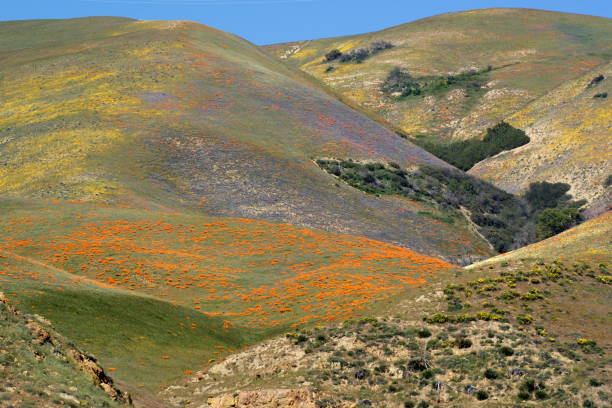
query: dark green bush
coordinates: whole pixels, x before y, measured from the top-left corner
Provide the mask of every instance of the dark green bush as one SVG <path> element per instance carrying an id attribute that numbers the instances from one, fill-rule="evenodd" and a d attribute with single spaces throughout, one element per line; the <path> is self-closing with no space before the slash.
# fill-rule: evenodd
<path id="1" fill-rule="evenodd" d="M 536 222 L 536 232 L 537 238 L 541 240 L 553 236 L 570 228 L 578 224 L 582 218 L 579 210 L 575 208 L 567 208 L 561 209 L 553 208 L 549 208 L 542 211 L 538 216 Z"/>
<path id="2" fill-rule="evenodd" d="M 489 393 L 484 390 L 478 390 L 475 394 L 476 398 L 480 401 L 481 401 L 485 400 L 489 398 Z"/>
<path id="3" fill-rule="evenodd" d="M 500 376 L 499 372 L 498 372 L 495 370 L 488 368 L 490 369 L 486 369 L 484 373 L 484 377 L 488 379 L 498 379 Z"/>
<path id="4" fill-rule="evenodd" d="M 591 80 L 587 87 L 588 88 L 592 87 L 598 84 L 604 80 L 605 78 L 606 77 L 602 74 L 601 74 L 599 75 L 598 75 Z"/>
<path id="5" fill-rule="evenodd" d="M 460 337 L 455 340 L 455 345 L 459 348 L 461 349 L 470 348 L 472 345 L 473 344 L 471 340 L 465 337 Z"/>
<path id="6" fill-rule="evenodd" d="M 388 95 L 395 93 L 399 93 L 403 96 L 415 95 L 419 95 L 421 91 L 419 82 L 406 71 L 396 66 L 388 75 L 381 87 L 382 92 Z"/>
<path id="7" fill-rule="evenodd" d="M 325 60 L 326 62 L 330 62 L 335 60 L 339 58 L 342 54 L 338 49 L 334 49 L 325 54 Z"/>
<path id="8" fill-rule="evenodd" d="M 400 97 L 404 97 L 412 95 L 429 95 L 444 92 L 454 88 L 462 88 L 466 90 L 469 96 L 476 92 L 482 92 L 482 88 L 486 84 L 488 73 L 494 68 L 489 65 L 486 69 L 469 71 L 454 75 L 428 76 L 414 78 L 405 70 L 399 67 L 394 68 L 389 74 L 381 87 L 382 92 L 388 95 L 395 93 L 400 93 Z"/>
<path id="9" fill-rule="evenodd" d="M 421 328 L 417 333 L 418 337 L 423 338 L 427 338 L 431 336 L 432 335 L 430 330 L 426 328 Z"/>
<path id="10" fill-rule="evenodd" d="M 564 204 L 570 202 L 571 198 L 571 195 L 567 194 L 571 187 L 568 183 L 560 183 L 536 182 L 530 184 L 528 190 L 524 193 L 523 197 L 529 204 L 533 212 L 536 213 L 548 208 L 556 208 L 564 206 Z"/>
<path id="11" fill-rule="evenodd" d="M 347 62 L 355 62 L 360 63 L 371 56 L 381 51 L 395 47 L 392 43 L 385 41 L 377 41 L 365 48 L 359 48 L 343 53 L 336 49 L 332 50 L 325 55 L 324 62 L 330 62 L 336 60 L 346 63 Z"/>
<path id="12" fill-rule="evenodd" d="M 604 383 L 598 379 L 592 378 L 590 379 L 589 380 L 589 385 L 593 387 L 599 387 L 603 385 Z"/>
<path id="13" fill-rule="evenodd" d="M 481 140 L 473 139 L 462 141 L 458 141 L 447 144 L 443 144 L 415 138 L 414 143 L 422 147 L 443 160 L 465 171 L 469 170 L 477 163 L 487 158 L 506 150 L 510 150 L 523 145 L 529 143 L 530 139 L 522 130 L 515 128 L 504 121 L 486 130 L 486 136 Z"/>

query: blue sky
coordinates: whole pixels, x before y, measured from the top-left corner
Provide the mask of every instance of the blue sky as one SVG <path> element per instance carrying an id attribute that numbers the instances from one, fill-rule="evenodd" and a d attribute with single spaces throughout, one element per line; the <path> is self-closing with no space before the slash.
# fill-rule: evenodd
<path id="1" fill-rule="evenodd" d="M 442 0 L 435 1 L 427 0 L 416 1 L 402 0 L 0 0 L 0 20 L 79 17 L 84 16 L 120 16 L 144 19 L 173 20 L 177 19 L 197 21 L 241 36 L 257 44 L 262 44 L 354 34 L 376 30 L 445 12 L 492 7 L 525 7 L 612 17 L 612 8 L 607 0 L 476 0 L 472 1 Z"/>

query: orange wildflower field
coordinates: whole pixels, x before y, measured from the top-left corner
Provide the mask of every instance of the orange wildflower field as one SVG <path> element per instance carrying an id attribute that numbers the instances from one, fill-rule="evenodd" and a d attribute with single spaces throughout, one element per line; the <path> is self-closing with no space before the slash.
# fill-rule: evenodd
<path id="1" fill-rule="evenodd" d="M 218 218 L 165 213 L 136 209 L 121 209 L 71 202 L 56 202 L 43 204 L 4 204 L 4 215 L 0 220 L 0 257 L 0 286 L 35 280 L 40 284 L 53 285 L 62 276 L 76 284 L 84 281 L 100 286 L 150 296 L 174 304 L 191 308 L 209 316 L 220 316 L 226 329 L 237 325 L 263 329 L 276 326 L 287 326 L 349 318 L 362 313 L 375 303 L 437 279 L 437 274 L 454 269 L 452 265 L 399 247 L 359 237 L 333 234 L 289 225 L 237 218 Z M 7 253 L 51 268 L 58 273 L 44 273 L 12 268 Z"/>

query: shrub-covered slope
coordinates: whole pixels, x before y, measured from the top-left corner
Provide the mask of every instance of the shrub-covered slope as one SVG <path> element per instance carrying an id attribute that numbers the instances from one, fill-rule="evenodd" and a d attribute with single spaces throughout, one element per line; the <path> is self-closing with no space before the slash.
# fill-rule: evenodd
<path id="1" fill-rule="evenodd" d="M 484 9 L 443 14 L 376 32 L 358 35 L 267 46 L 268 52 L 318 78 L 350 100 L 376 112 L 411 135 L 422 134 L 444 138 L 466 139 L 481 136 L 486 128 L 494 125 L 529 102 L 571 79 L 609 60 L 611 56 L 612 19 L 528 9 Z M 326 63 L 324 55 L 335 49 L 345 54 L 358 49 L 368 49 L 381 40 L 394 46 L 372 54 L 361 61 L 336 59 Z M 413 78 L 412 85 L 388 88 L 382 85 L 396 67 L 404 69 Z"/>
<path id="2" fill-rule="evenodd" d="M 525 191 L 531 183 L 540 181 L 561 182 L 571 185 L 570 193 L 576 198 L 588 200 L 593 213 L 603 212 L 612 200 L 612 185 L 607 181 L 612 173 L 612 131 L 609 126 L 612 121 L 612 99 L 606 95 L 612 95 L 612 63 L 595 69 L 541 97 L 507 119 L 510 124 L 525 130 L 530 139 L 528 144 L 485 160 L 479 163 L 470 170 L 470 174 L 483 178 L 512 193 Z"/>
<path id="3" fill-rule="evenodd" d="M 568 262 L 599 262 L 608 263 L 612 254 L 612 243 L 610 239 L 612 232 L 612 213 L 608 212 L 550 238 L 505 254 L 499 255 L 469 266 L 468 268 L 474 268 L 494 263 L 526 260 L 533 261 L 542 260 L 551 261 L 559 259 Z"/>
<path id="4" fill-rule="evenodd" d="M 0 195 L 102 201 L 195 211 L 211 215 L 256 218 L 366 236 L 444 258 L 467 250 L 475 254 L 487 245 L 471 232 L 434 223 L 401 198 L 380 200 L 339 185 L 312 162 L 311 157 L 332 156 L 394 161 L 403 165 L 426 164 L 446 166 L 444 162 L 341 103 L 298 70 L 291 69 L 241 38 L 198 24 L 183 22 L 156 22 L 111 18 L 89 18 L 69 20 L 45 20 L 0 23 L 0 99 Z"/>
<path id="5" fill-rule="evenodd" d="M 576 240 L 554 253 L 537 252 L 541 259 L 524 258 L 520 252 L 513 258 L 495 259 L 445 277 L 436 285 L 427 287 L 391 307 L 378 310 L 381 316 L 347 320 L 341 324 L 294 330 L 283 336 L 207 366 L 176 387 L 169 388 L 161 394 L 175 406 L 198 406 L 205 402 L 217 407 L 246 406 L 273 407 L 277 401 L 285 401 L 285 406 L 318 407 L 430 407 L 435 406 L 470 407 L 606 407 L 611 397 L 610 376 L 609 300 L 611 283 L 609 234 L 610 224 L 608 220 L 606 226 L 589 241 Z"/>

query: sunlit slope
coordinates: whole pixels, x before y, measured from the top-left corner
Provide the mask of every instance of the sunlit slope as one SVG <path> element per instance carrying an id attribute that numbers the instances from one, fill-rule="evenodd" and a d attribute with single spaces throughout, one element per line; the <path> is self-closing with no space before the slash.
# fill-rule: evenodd
<path id="1" fill-rule="evenodd" d="M 528 144 L 485 160 L 477 164 L 470 172 L 510 192 L 516 193 L 524 191 L 532 182 L 543 181 L 569 183 L 572 187 L 570 193 L 581 199 L 587 199 L 594 206 L 603 210 L 612 201 L 612 190 L 610 185 L 606 185 L 606 180 L 612 173 L 612 131 L 609 126 L 612 121 L 612 82 L 610 78 L 612 74 L 612 62 L 565 84 L 528 105 L 523 109 L 508 118 L 508 122 L 517 127 L 525 129 L 531 140 Z M 592 85 L 588 85 L 602 74 L 605 79 Z M 611 96 L 601 97 L 605 94 Z"/>
<path id="2" fill-rule="evenodd" d="M 604 263 L 609 265 L 612 259 L 612 212 L 607 212 L 578 226 L 547 239 L 507 253 L 499 255 L 481 262 L 468 266 L 469 269 L 505 261 L 526 261 L 527 263 L 539 260 L 550 261 L 559 260 L 567 262 L 573 262 Z"/>
<path id="3" fill-rule="evenodd" d="M 426 286 L 456 269 L 448 264 L 395 246 L 358 237 L 338 235 L 286 225 L 254 220 L 193 216 L 79 203 L 10 201 L 2 203 L 0 221 L 0 287 L 18 306 L 49 318 L 61 332 L 97 355 L 105 366 L 117 368 L 114 376 L 132 386 L 167 383 L 187 369 L 193 369 L 220 352 L 239 347 L 296 325 L 335 321 L 366 313 L 381 304 L 393 302 L 417 288 Z"/>
<path id="4" fill-rule="evenodd" d="M 347 97 L 376 112 L 411 135 L 422 134 L 463 139 L 481 136 L 484 129 L 498 122 L 507 115 L 544 93 L 610 59 L 611 55 L 612 20 L 606 18 L 527 9 L 484 9 L 438 15 L 381 31 L 366 34 L 267 46 L 266 51 L 318 78 Z M 486 87 L 475 91 L 456 86 L 432 94 L 395 100 L 381 95 L 380 85 L 395 66 L 405 68 L 415 77 L 455 74 L 463 71 L 484 69 L 492 65 L 492 71 L 481 76 Z M 361 63 L 322 63 L 325 53 L 337 48 L 342 52 L 370 46 L 374 41 L 389 41 L 395 48 L 377 53 Z M 326 73 L 330 64 L 336 69 Z"/>
<path id="5" fill-rule="evenodd" d="M 466 228 L 444 225 L 417 214 L 421 209 L 406 200 L 377 198 L 336 183 L 335 179 L 318 168 L 312 159 L 324 156 L 392 161 L 408 167 L 425 163 L 442 165 L 446 164 L 341 103 L 299 71 L 290 68 L 240 38 L 195 23 L 136 21 L 112 18 L 90 18 L 86 19 L 0 23 L 0 83 L 0 194 L 15 197 L 74 199 L 137 204 L 157 208 L 179 209 L 212 215 L 245 217 L 287 223 L 364 236 L 405 246 L 420 252 L 448 258 L 467 250 L 475 254 L 487 252 L 487 245 Z"/>

